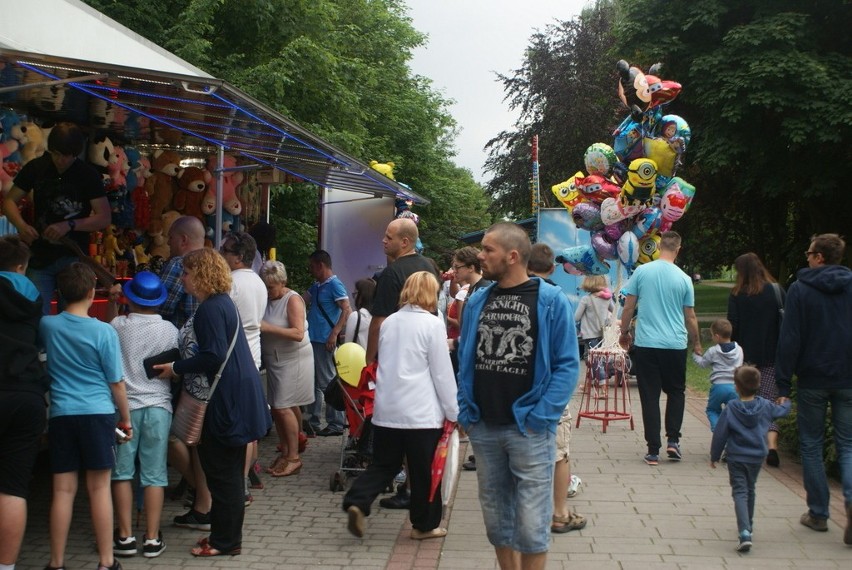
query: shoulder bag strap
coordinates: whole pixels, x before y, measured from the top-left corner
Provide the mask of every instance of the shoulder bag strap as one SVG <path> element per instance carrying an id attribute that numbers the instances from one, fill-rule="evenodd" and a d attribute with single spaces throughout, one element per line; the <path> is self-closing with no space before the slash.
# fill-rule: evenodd
<path id="1" fill-rule="evenodd" d="M 317 291 L 317 297 L 316 302 L 317 306 L 321 313 L 332 329 L 334 328 L 335 324 L 330 318 L 329 316 L 322 306 L 319 299 L 320 295 L 320 290 L 322 286 L 318 286 Z"/>
<path id="2" fill-rule="evenodd" d="M 222 365 L 220 367 L 215 376 L 208 395 L 207 401 L 210 401 L 219 381 L 225 367 L 235 346 L 238 335 L 239 329 L 242 326 L 238 316 L 237 323 L 237 329 L 236 329 Z"/>
<path id="3" fill-rule="evenodd" d="M 774 291 L 775 296 L 778 306 L 779 310 L 783 310 L 784 306 L 782 299 L 780 285 L 777 283 L 772 283 L 771 285 Z"/>
<path id="4" fill-rule="evenodd" d="M 360 309 L 358 309 L 357 312 L 357 317 L 355 330 L 353 338 L 353 342 L 358 342 L 358 338 L 360 327 L 361 316 Z"/>

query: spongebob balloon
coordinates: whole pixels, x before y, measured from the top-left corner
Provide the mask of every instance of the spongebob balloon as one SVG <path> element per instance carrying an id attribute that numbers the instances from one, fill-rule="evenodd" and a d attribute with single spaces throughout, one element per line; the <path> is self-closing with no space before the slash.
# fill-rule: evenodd
<path id="1" fill-rule="evenodd" d="M 576 174 L 565 181 L 551 187 L 551 191 L 567 210 L 571 213 L 576 205 L 583 201 L 583 197 L 580 193 L 576 185 L 576 180 L 583 177 L 583 173 L 579 170 Z"/>

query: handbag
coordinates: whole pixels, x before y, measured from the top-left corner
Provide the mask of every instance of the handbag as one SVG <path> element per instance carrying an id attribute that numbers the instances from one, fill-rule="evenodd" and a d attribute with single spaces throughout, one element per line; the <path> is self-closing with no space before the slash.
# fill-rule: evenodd
<path id="1" fill-rule="evenodd" d="M 784 305 L 781 294 L 781 289 L 779 283 L 773 283 L 771 284 L 775 294 L 776 300 L 778 306 L 779 322 L 783 321 L 784 313 Z"/>
<path id="2" fill-rule="evenodd" d="M 214 378 L 207 399 L 202 400 L 194 397 L 188 391 L 184 390 L 180 397 L 172 418 L 171 433 L 188 446 L 195 446 L 200 443 L 206 410 L 235 345 L 241 323 L 238 319 L 237 329 L 234 334 L 225 358 Z"/>
<path id="3" fill-rule="evenodd" d="M 336 375 L 328 384 L 323 393 L 325 404 L 338 411 L 345 411 L 346 407 L 344 393 L 338 376 Z"/>

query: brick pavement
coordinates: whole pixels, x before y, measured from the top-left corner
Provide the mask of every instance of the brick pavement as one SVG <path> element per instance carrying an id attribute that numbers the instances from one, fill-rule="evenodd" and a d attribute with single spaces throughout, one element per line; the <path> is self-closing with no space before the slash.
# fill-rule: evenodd
<path id="1" fill-rule="evenodd" d="M 735 552 L 736 528 L 726 469 L 711 470 L 707 464 L 710 435 L 703 412 L 704 398 L 689 397 L 683 432 L 684 461 L 676 464 L 663 459 L 658 467 L 649 467 L 641 461 L 644 449 L 637 393 L 632 390 L 637 430 L 630 431 L 627 422 L 612 422 L 604 435 L 598 422 L 584 419 L 572 439 L 572 467 L 584 482 L 579 494 L 570 504 L 590 521 L 585 529 L 554 537 L 547 568 L 644 568 L 653 563 L 654 568 L 849 568 L 852 550 L 842 544 L 843 527 L 842 496 L 836 484 L 832 493 L 832 518 L 828 533 L 816 533 L 797 523 L 804 508 L 800 466 L 783 456 L 781 469 L 764 468 L 759 481 L 753 550 L 745 556 Z M 332 569 L 435 569 L 496 568 L 494 554 L 484 535 L 474 472 L 461 472 L 448 520 L 450 533 L 445 539 L 419 542 L 410 540 L 407 512 L 376 508 L 368 519 L 365 539 L 355 539 L 346 530 L 340 494 L 329 491 L 329 477 L 335 472 L 339 457 L 340 438 L 315 438 L 302 458 L 306 465 L 298 476 L 278 479 L 262 476 L 267 488 L 255 491 L 255 503 L 247 509 L 242 556 L 195 560 L 187 552 L 202 533 L 170 526 L 171 517 L 184 511 L 178 503 L 167 501 L 163 516 L 163 534 L 169 548 L 157 559 L 138 557 L 120 559 L 125 569 L 169 568 Z M 49 479 L 42 466 L 34 485 L 28 528 L 18 569 L 42 569 L 48 560 L 48 531 Z M 66 562 L 68 568 L 93 568 L 96 561 L 85 493 L 81 482 Z M 273 458 L 274 440 L 268 437 L 260 446 L 263 465 Z M 468 455 L 467 445 L 462 444 L 461 457 Z"/>

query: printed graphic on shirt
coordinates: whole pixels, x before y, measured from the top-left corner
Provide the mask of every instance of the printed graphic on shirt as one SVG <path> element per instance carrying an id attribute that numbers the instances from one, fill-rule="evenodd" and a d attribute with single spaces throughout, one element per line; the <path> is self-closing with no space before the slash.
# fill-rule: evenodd
<path id="1" fill-rule="evenodd" d="M 530 336 L 531 330 L 531 306 L 525 302 L 521 294 L 495 296 L 489 300 L 482 312 L 478 328 L 476 370 L 480 372 L 524 376 L 528 375 L 533 356 L 534 338 Z"/>

